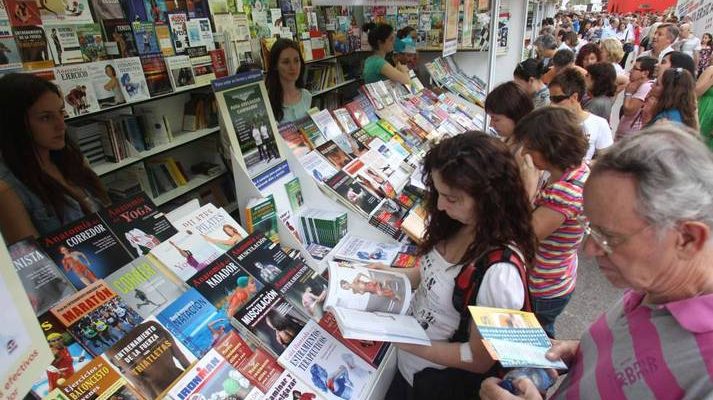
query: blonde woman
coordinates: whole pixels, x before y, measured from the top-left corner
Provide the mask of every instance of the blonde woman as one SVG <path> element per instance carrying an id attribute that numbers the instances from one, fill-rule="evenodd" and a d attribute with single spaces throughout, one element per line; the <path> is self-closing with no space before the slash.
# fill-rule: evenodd
<path id="1" fill-rule="evenodd" d="M 625 54 L 621 42 L 615 38 L 609 38 L 601 40 L 600 44 L 600 48 L 602 56 L 602 62 L 607 62 L 613 65 L 617 75 L 616 84 L 616 93 L 620 92 L 628 85 L 629 81 L 628 75 L 626 73 L 619 63 L 620 63 Z"/>

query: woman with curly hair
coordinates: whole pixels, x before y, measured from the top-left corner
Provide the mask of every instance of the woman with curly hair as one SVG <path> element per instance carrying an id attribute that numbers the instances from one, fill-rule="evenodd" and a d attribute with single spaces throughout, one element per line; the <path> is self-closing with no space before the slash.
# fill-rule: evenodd
<path id="1" fill-rule="evenodd" d="M 534 263 L 528 271 L 528 281 L 535 314 L 549 336 L 555 337 L 554 323 L 557 317 L 565 308 L 575 288 L 578 261 L 577 249 L 583 238 L 584 230 L 578 221 L 582 214 L 582 190 L 589 173 L 589 167 L 584 159 L 588 145 L 580 120 L 574 112 L 564 107 L 549 107 L 536 110 L 521 119 L 514 130 L 515 139 L 522 144 L 524 153 L 530 155 L 535 168 L 549 172 L 549 182 L 537 193 L 531 222 L 538 241 Z M 546 134 L 542 133 L 546 126 Z"/>
<path id="2" fill-rule="evenodd" d="M 602 56 L 601 51 L 598 45 L 594 43 L 587 43 L 579 49 L 575 62 L 577 66 L 584 68 L 591 64 L 597 63 L 602 61 Z"/>
<path id="3" fill-rule="evenodd" d="M 483 375 L 495 365 L 468 319 L 461 319 L 461 311 L 454 305 L 455 280 L 463 270 L 475 268 L 482 276 L 468 304 L 521 310 L 529 304 L 524 266 L 534 255 L 534 234 L 530 221 L 530 205 L 514 158 L 507 146 L 497 139 L 480 132 L 471 132 L 443 140 L 429 151 L 424 160 L 423 170 L 427 193 L 428 224 L 424 240 L 420 247 L 421 256 L 418 269 L 398 270 L 407 274 L 416 290 L 412 299 L 409 311 L 425 329 L 432 346 L 398 344 L 398 371 L 387 394 L 386 399 L 422 398 L 435 399 L 458 399 L 471 398 Z M 493 261 L 489 256 L 495 251 L 506 252 L 519 260 Z"/>
<path id="4" fill-rule="evenodd" d="M 660 93 L 652 112 L 653 117 L 649 124 L 651 125 L 661 121 L 669 121 L 683 124 L 697 131 L 699 128 L 695 87 L 695 81 L 690 72 L 685 69 L 679 67 L 670 69 L 664 72 L 660 84 Z"/>
<path id="5" fill-rule="evenodd" d="M 588 98 L 584 103 L 584 109 L 593 114 L 601 117 L 609 121 L 616 91 L 616 81 L 617 77 L 616 72 L 611 63 L 603 62 L 590 65 L 586 68 L 588 73 L 585 78 L 587 87 Z"/>

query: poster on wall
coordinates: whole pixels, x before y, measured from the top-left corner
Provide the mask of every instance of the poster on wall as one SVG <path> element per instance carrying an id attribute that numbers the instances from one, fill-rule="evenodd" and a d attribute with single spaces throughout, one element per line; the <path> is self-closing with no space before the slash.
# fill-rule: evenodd
<path id="1" fill-rule="evenodd" d="M 473 26 L 474 4 L 474 0 L 464 0 L 463 7 L 463 20 L 461 36 L 461 46 L 465 48 L 472 47 L 473 43 Z"/>
<path id="2" fill-rule="evenodd" d="M 685 17 L 690 17 L 693 27 L 693 32 L 697 37 L 701 37 L 705 32 L 710 32 L 713 27 L 713 0 L 679 0 L 676 9 L 679 19 L 683 19 Z"/>
<path id="3" fill-rule="evenodd" d="M 473 32 L 474 37 L 473 42 L 473 49 L 481 51 L 488 51 L 491 42 L 490 37 L 490 12 L 479 12 L 476 14 Z M 502 1 L 500 11 L 498 18 L 498 27 L 496 41 L 497 46 L 496 54 L 502 55 L 507 53 L 509 41 L 509 30 L 511 15 L 509 8 L 509 3 L 506 1 Z"/>
<path id="4" fill-rule="evenodd" d="M 443 50 L 442 55 L 445 57 L 456 53 L 458 45 L 458 16 L 460 0 L 446 0 L 446 6 L 443 41 Z"/>

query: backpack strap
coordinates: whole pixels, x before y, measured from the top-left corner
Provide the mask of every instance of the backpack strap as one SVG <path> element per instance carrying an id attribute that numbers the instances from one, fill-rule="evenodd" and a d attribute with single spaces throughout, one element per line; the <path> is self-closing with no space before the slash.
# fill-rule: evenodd
<path id="1" fill-rule="evenodd" d="M 469 339 L 469 332 L 470 316 L 468 308 L 469 305 L 474 305 L 485 274 L 490 267 L 496 264 L 504 262 L 510 263 L 517 267 L 519 275 L 522 281 L 525 294 L 522 311 L 531 311 L 532 309 L 526 275 L 526 270 L 525 263 L 522 256 L 518 252 L 513 250 L 510 246 L 500 248 L 494 249 L 489 251 L 474 261 L 464 266 L 454 280 L 455 280 L 455 285 L 452 297 L 452 302 L 454 307 L 460 314 L 460 320 L 458 328 L 450 339 L 451 342 L 467 342 Z"/>

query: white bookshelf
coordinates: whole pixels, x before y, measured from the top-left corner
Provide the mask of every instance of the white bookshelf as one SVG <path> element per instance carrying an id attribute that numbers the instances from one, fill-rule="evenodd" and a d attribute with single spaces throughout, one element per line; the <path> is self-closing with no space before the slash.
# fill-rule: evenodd
<path id="1" fill-rule="evenodd" d="M 319 96 L 321 95 L 337 89 L 348 85 L 357 81 L 357 79 L 349 79 L 335 85 L 319 91 L 312 93 L 313 98 L 314 97 Z"/>
<path id="2" fill-rule="evenodd" d="M 173 199 L 191 191 L 220 177 L 221 177 L 227 173 L 227 168 L 217 173 L 209 176 L 201 175 L 197 175 L 190 179 L 185 185 L 179 186 L 176 188 L 163 193 L 152 199 L 157 207 Z"/>
<path id="3" fill-rule="evenodd" d="M 186 131 L 173 134 L 174 140 L 168 143 L 156 146 L 149 150 L 140 152 L 137 155 L 128 157 L 116 163 L 107 162 L 93 166 L 92 168 L 97 175 L 102 176 L 158 154 L 192 142 L 202 138 L 219 132 L 220 128 L 218 126 L 210 128 L 194 131 Z"/>

